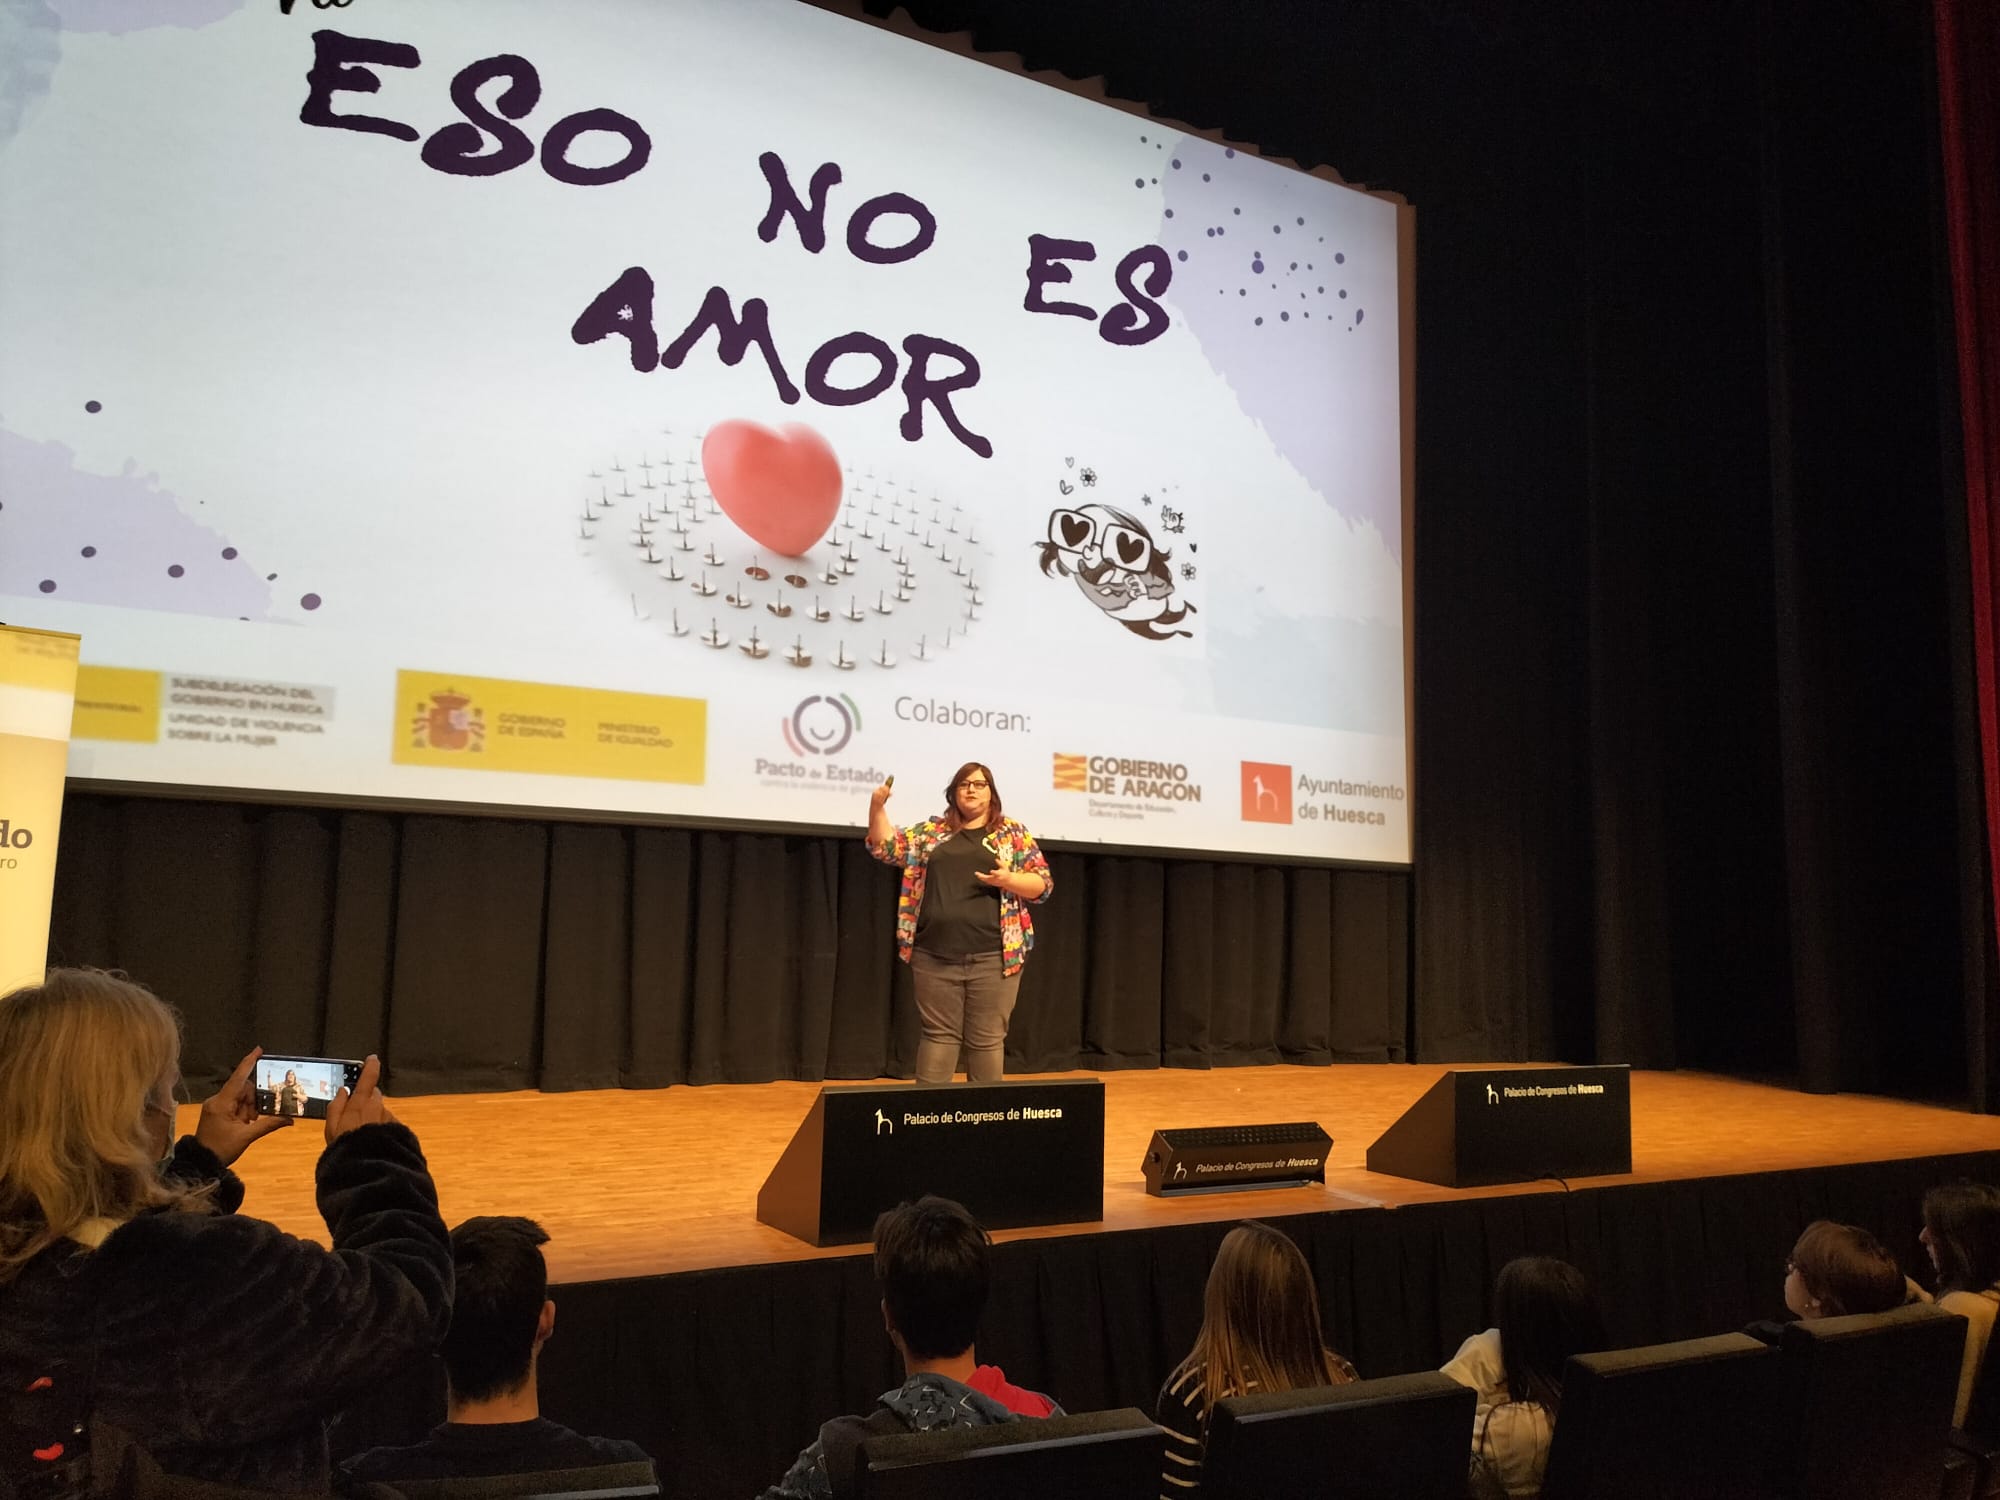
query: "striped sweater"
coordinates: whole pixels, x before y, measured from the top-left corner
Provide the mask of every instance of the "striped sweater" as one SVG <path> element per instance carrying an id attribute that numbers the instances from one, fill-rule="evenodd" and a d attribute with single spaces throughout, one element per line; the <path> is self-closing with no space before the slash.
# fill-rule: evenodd
<path id="1" fill-rule="evenodd" d="M 1157 1399 L 1155 1422 L 1166 1431 L 1165 1456 L 1161 1489 L 1162 1500 L 1183 1500 L 1200 1492 L 1205 1441 L 1203 1406 L 1206 1387 L 1204 1370 L 1198 1366 L 1186 1366 L 1172 1374 Z M 1360 1378 L 1352 1364 L 1335 1354 L 1334 1361 L 1342 1385 Z M 1226 1391 L 1223 1395 L 1251 1394 L 1258 1388 L 1253 1381 L 1246 1391 Z"/>

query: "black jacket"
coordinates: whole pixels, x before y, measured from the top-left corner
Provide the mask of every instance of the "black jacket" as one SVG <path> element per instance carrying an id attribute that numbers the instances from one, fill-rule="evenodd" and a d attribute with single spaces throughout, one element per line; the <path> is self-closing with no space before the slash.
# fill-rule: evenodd
<path id="1" fill-rule="evenodd" d="M 325 1490 L 329 1477 L 324 1420 L 357 1395 L 437 1348 L 449 1320 L 452 1258 L 433 1183 L 414 1134 L 399 1124 L 354 1129 L 326 1149 L 315 1172 L 318 1205 L 332 1236 L 331 1251 L 230 1211 L 241 1198 L 241 1185 L 190 1137 L 177 1144 L 173 1176 L 217 1179 L 216 1212 L 151 1211 L 117 1228 L 92 1252 L 67 1242 L 43 1252 L 0 1288 L 0 1389 L 22 1390 L 53 1370 L 74 1389 L 83 1388 L 92 1419 L 129 1435 L 169 1473 L 268 1489 Z"/>

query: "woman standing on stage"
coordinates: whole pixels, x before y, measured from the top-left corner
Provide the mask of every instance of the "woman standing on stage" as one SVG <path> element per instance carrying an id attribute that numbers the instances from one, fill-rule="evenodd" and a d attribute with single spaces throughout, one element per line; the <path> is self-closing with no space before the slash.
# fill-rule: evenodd
<path id="1" fill-rule="evenodd" d="M 871 795 L 867 845 L 876 858 L 903 869 L 897 926 L 899 956 L 911 965 L 922 1033 L 916 1065 L 918 1083 L 950 1082 L 961 1046 L 967 1050 L 969 1082 L 997 1081 L 1002 1076 L 1005 1040 L 1027 952 L 1033 946 L 1033 923 L 1025 904 L 1046 901 L 1054 886 L 1047 862 L 1026 826 L 1003 815 L 1001 797 L 988 766 L 967 762 L 945 787 L 946 811 L 903 830 L 893 826 L 885 811 L 894 777 L 884 781 Z"/>

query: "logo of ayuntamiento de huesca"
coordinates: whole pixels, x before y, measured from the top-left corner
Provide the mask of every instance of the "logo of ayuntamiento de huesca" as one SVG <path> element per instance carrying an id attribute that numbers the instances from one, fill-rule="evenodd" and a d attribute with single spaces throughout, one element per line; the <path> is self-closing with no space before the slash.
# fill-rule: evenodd
<path id="1" fill-rule="evenodd" d="M 1289 824 L 1293 821 L 1292 773 L 1290 765 L 1241 761 L 1241 817 L 1243 821 Z"/>

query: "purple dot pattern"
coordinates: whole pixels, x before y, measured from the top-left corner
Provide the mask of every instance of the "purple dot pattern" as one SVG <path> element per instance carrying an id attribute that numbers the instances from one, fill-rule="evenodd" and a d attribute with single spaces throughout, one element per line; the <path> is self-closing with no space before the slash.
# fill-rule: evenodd
<path id="1" fill-rule="evenodd" d="M 94 414 L 99 413 L 102 409 L 102 404 L 97 400 L 93 399 L 85 402 L 84 408 L 87 413 Z"/>
<path id="2" fill-rule="evenodd" d="M 1314 271 L 1329 247 L 1336 266 L 1346 266 L 1348 223 L 1326 200 L 1326 188 L 1296 173 L 1193 137 L 1181 137 L 1168 155 L 1175 166 L 1163 187 L 1159 241 L 1174 258 L 1174 278 L 1165 297 L 1178 322 L 1193 333 L 1210 365 L 1230 383 L 1243 410 L 1268 432 L 1278 450 L 1328 499 L 1339 495 L 1342 512 L 1372 523 L 1393 555 L 1400 555 L 1401 528 L 1394 495 L 1358 497 L 1346 486 L 1321 413 L 1314 410 L 1315 382 L 1298 378 L 1302 366 L 1328 368 L 1352 358 L 1366 314 L 1343 285 Z M 1227 225 L 1246 217 L 1268 226 L 1272 236 L 1303 235 L 1316 254 L 1267 258 L 1261 248 L 1242 258 L 1223 243 Z"/>
<path id="3" fill-rule="evenodd" d="M 0 427 L 0 469 L 9 487 L 7 544 L 0 547 L 0 594 L 43 594 L 69 601 L 231 619 L 296 620 L 298 613 L 275 602 L 272 590 L 221 534 L 195 516 L 200 503 L 175 495 L 129 460 L 120 474 L 97 474 L 77 467 L 73 450 L 59 441 L 36 441 Z"/>

